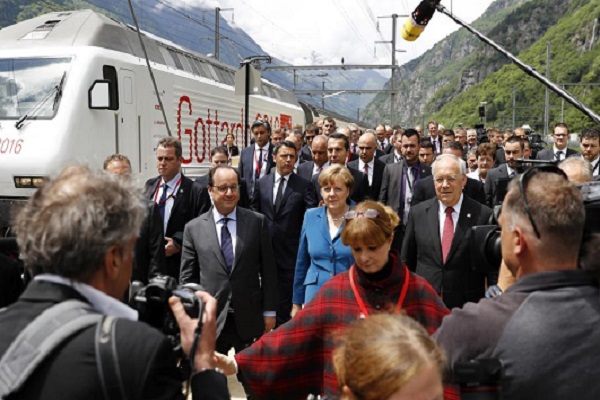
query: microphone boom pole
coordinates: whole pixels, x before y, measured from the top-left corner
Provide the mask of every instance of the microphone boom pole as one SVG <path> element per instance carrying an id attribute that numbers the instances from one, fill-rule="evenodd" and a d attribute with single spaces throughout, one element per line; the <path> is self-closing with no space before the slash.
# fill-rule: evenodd
<path id="1" fill-rule="evenodd" d="M 532 67 L 524 63 L 516 57 L 464 21 L 455 16 L 442 5 L 438 3 L 435 7 L 439 12 L 448 16 L 454 21 L 472 33 L 482 41 L 490 46 L 508 58 L 523 71 L 539 81 L 547 87 L 597 123 L 600 123 L 600 117 L 590 109 L 573 97 L 565 90 L 561 88 L 539 73 Z"/>

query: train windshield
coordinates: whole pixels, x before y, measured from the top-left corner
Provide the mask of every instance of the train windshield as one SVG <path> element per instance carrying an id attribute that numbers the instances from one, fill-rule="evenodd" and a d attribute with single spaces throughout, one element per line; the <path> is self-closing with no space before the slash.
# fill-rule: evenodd
<path id="1" fill-rule="evenodd" d="M 17 119 L 27 115 L 27 119 L 46 118 L 53 118 L 57 111 L 62 93 L 64 80 L 71 62 L 71 58 L 26 58 L 4 59 L 0 58 L 0 118 L 7 119 Z"/>

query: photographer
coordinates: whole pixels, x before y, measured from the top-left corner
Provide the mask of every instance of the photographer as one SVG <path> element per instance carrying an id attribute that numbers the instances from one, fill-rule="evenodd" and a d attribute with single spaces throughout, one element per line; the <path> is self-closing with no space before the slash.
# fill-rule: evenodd
<path id="1" fill-rule="evenodd" d="M 600 391 L 600 382 L 592 372 L 600 356 L 600 306 L 597 273 L 578 269 L 578 255 L 583 232 L 585 213 L 581 193 L 560 170 L 552 167 L 530 169 L 511 181 L 499 221 L 501 226 L 502 256 L 506 265 L 517 281 L 500 297 L 482 300 L 477 304 L 468 304 L 461 310 L 454 310 L 443 322 L 435 337 L 448 356 L 448 368 L 452 369 L 458 362 L 486 359 L 498 359 L 504 367 L 504 376 L 499 389 L 503 399 L 594 399 Z"/>
<path id="2" fill-rule="evenodd" d="M 146 208 L 131 181 L 103 173 L 94 173 L 82 167 L 73 167 L 40 188 L 19 212 L 15 221 L 18 243 L 25 266 L 35 277 L 19 300 L 0 314 L 0 398 L 21 399 L 183 399 L 181 374 L 176 366 L 176 357 L 171 344 L 159 331 L 137 321 L 137 313 L 119 301 L 127 290 L 132 270 L 133 248 Z M 194 360 L 191 366 L 194 374 L 191 383 L 194 399 L 228 399 L 225 377 L 214 370 L 215 317 L 216 301 L 206 293 L 196 292 L 205 304 L 202 333 L 199 341 L 193 344 L 197 321 L 188 317 L 180 300 L 171 297 L 170 305 L 181 331 L 182 350 Z"/>

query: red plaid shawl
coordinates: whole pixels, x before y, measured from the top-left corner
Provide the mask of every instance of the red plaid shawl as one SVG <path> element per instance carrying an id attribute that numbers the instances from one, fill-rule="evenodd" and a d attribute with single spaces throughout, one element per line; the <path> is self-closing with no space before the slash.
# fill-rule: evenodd
<path id="1" fill-rule="evenodd" d="M 255 395 L 262 399 L 306 399 L 308 394 L 338 394 L 338 385 L 331 360 L 336 341 L 336 335 L 359 317 L 361 312 L 350 285 L 349 274 L 352 270 L 358 290 L 370 313 L 383 312 L 375 309 L 373 302 L 378 302 L 385 295 L 385 309 L 393 310 L 398 300 L 404 279 L 406 266 L 400 264 L 396 253 L 389 253 L 394 265 L 390 277 L 378 282 L 368 281 L 364 275 L 355 268 L 337 275 L 327 282 L 317 294 L 292 320 L 270 333 L 263 336 L 249 348 L 236 355 L 236 360 L 244 379 Z M 449 313 L 439 297 L 426 280 L 410 272 L 408 289 L 402 309 L 405 313 L 419 322 L 432 334 L 440 325 L 443 317 Z"/>

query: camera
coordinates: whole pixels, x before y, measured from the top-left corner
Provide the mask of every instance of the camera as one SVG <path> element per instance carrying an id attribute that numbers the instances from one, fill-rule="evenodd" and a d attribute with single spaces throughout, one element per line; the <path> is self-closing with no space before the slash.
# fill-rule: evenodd
<path id="1" fill-rule="evenodd" d="M 201 316 L 203 305 L 201 299 L 196 296 L 195 292 L 203 289 L 200 285 L 194 284 L 188 284 L 180 286 L 174 278 L 169 276 L 157 276 L 149 280 L 151 281 L 144 287 L 142 282 L 134 281 L 131 285 L 130 306 L 138 311 L 140 321 L 145 322 L 159 330 L 165 334 L 172 344 L 173 348 L 178 356 L 183 356 L 181 348 L 180 335 L 179 328 L 171 309 L 168 303 L 168 299 L 172 296 L 176 296 L 180 299 L 187 314 L 192 318 L 199 318 L 199 325 L 202 319 Z"/>
<path id="2" fill-rule="evenodd" d="M 471 360 L 467 362 L 456 362 L 453 366 L 453 375 L 452 379 L 454 383 L 460 385 L 461 399 L 466 400 L 486 400 L 501 399 L 501 394 L 500 392 L 502 380 L 504 376 L 504 369 L 502 363 L 497 359 L 481 359 L 477 360 Z"/>

